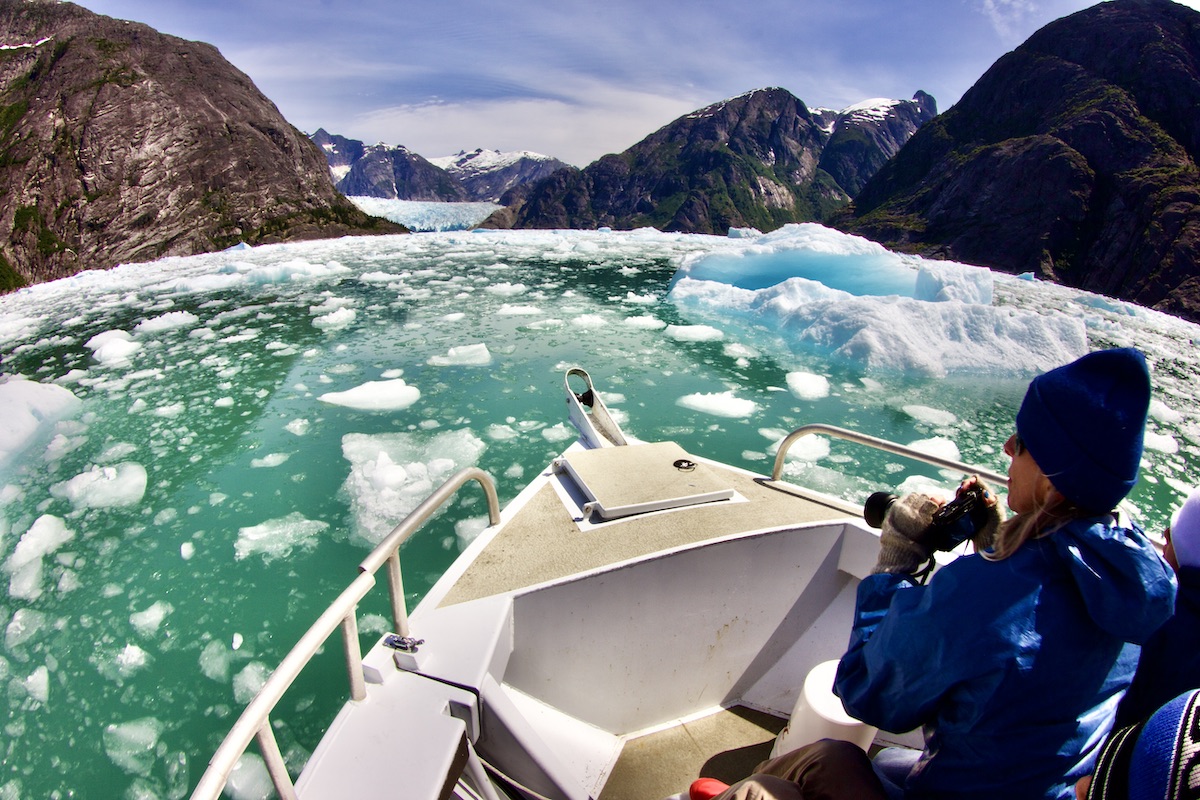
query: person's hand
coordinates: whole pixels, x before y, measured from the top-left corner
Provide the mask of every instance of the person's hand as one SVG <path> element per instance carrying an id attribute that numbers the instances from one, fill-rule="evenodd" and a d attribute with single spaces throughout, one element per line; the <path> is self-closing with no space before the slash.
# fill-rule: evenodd
<path id="1" fill-rule="evenodd" d="M 956 496 L 961 496 L 965 492 L 976 487 L 982 491 L 985 510 L 977 514 L 972 514 L 972 520 L 976 525 L 976 532 L 971 538 L 977 552 L 993 546 L 1000 525 L 1004 520 L 1004 515 L 999 503 L 995 492 L 983 481 L 977 476 L 972 475 L 961 483 Z"/>
<path id="2" fill-rule="evenodd" d="M 874 573 L 913 574 L 931 557 L 934 548 L 931 543 L 927 544 L 924 540 L 933 516 L 940 504 L 925 494 L 911 493 L 896 501 L 884 519 L 880 539 L 881 547 Z"/>

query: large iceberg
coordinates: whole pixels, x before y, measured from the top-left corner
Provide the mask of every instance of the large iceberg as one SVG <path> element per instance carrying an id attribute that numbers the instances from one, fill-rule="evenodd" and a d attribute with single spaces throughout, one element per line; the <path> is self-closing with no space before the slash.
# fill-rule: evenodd
<path id="1" fill-rule="evenodd" d="M 1026 373 L 1044 371 L 1087 352 L 1086 326 L 1079 319 L 993 305 L 994 276 L 988 269 L 897 254 L 873 242 L 814 224 L 799 224 L 744 241 L 744 246 L 688 257 L 674 276 L 668 298 L 675 304 L 733 324 L 783 337 L 791 347 L 857 363 L 870 370 L 907 371 L 934 377 L 954 373 Z"/>

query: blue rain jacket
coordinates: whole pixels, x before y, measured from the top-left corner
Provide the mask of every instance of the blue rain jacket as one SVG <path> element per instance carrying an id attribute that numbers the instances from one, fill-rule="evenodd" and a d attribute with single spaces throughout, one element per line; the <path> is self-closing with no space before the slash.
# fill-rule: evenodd
<path id="1" fill-rule="evenodd" d="M 1200 688 L 1200 567 L 1183 567 L 1177 572 L 1178 590 L 1174 615 L 1144 643 L 1134 680 L 1118 708 L 1116 727 L 1121 727 L 1143 721 L 1160 707 L 1186 691 Z"/>
<path id="2" fill-rule="evenodd" d="M 886 731 L 901 732 L 924 726 L 925 748 L 905 787 L 905 798 L 1074 798 L 1073 783 L 1092 769 L 1098 748 L 1111 727 L 1118 702 L 1134 674 L 1141 644 L 1172 614 L 1176 590 L 1174 573 L 1140 531 L 1120 528 L 1111 516 L 1073 522 L 1045 538 L 1028 541 L 1007 559 L 991 562 L 978 555 L 962 556 L 937 571 L 926 586 L 916 586 L 908 576 L 885 574 L 868 576 L 858 587 L 856 614 L 848 650 L 840 662 L 834 689 L 850 714 Z"/>

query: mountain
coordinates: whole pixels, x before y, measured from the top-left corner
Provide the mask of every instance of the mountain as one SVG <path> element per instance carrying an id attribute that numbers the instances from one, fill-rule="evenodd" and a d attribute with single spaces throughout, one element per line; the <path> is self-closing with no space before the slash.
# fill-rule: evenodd
<path id="1" fill-rule="evenodd" d="M 1129 300 L 1200 322 L 1200 170 L 1200 13 L 1168 0 L 1112 0 L 1055 21 L 996 62 L 953 108 L 922 127 L 858 194 L 852 210 L 832 222 L 837 227 L 869 237 L 892 248 L 973 263 L 1015 273 L 1028 272 L 1075 287 Z"/>
<path id="2" fill-rule="evenodd" d="M 459 180 L 473 200 L 497 202 L 507 192 L 519 186 L 533 183 L 571 165 L 552 157 L 528 151 L 501 152 L 494 150 L 478 149 L 470 153 L 461 150 L 457 155 L 429 159 L 430 163 L 443 169 Z"/>
<path id="3" fill-rule="evenodd" d="M 527 151 L 506 152 L 478 149 L 470 153 L 462 151 L 453 156 L 426 159 L 402 146 L 375 145 L 367 146 L 360 141 L 329 133 L 321 128 L 310 137 L 324 152 L 337 189 L 347 195 L 421 201 L 463 202 L 468 201 L 497 201 L 505 192 L 529 182 L 539 180 L 568 165 L 554 158 Z"/>
<path id="4" fill-rule="evenodd" d="M 724 233 L 731 227 L 753 226 L 768 231 L 790 222 L 821 220 L 848 203 L 852 192 L 899 148 L 917 127 L 937 113 L 933 98 L 920 91 L 912 101 L 889 101 L 844 113 L 814 112 L 785 89 L 773 88 L 753 91 L 694 112 L 672 122 L 623 153 L 607 155 L 582 170 L 564 169 L 529 187 L 519 188 L 500 199 L 505 206 L 484 224 L 493 227 L 540 228 L 591 228 L 604 225 L 623 229 L 650 226 L 669 231 Z"/>
<path id="5" fill-rule="evenodd" d="M 0 289 L 64 277 L 81 270 L 222 249 L 239 242 L 273 242 L 367 232 L 401 232 L 402 227 L 365 215 L 334 190 L 320 154 L 251 83 L 211 46 L 163 35 L 146 26 L 96 15 L 76 5 L 42 0 L 0 0 L 0 111 Z"/>
<path id="6" fill-rule="evenodd" d="M 394 147 L 383 144 L 366 146 L 360 141 L 330 134 L 322 128 L 310 137 L 324 152 L 337 189 L 346 195 L 376 197 L 420 201 L 466 201 L 471 199 L 463 186 L 443 169 L 401 146 Z"/>

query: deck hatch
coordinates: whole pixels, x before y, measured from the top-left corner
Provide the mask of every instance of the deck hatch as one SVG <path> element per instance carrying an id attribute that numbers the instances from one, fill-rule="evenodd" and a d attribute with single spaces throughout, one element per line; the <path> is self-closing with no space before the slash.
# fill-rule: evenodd
<path id="1" fill-rule="evenodd" d="M 664 510 L 729 499 L 734 496 L 734 490 L 708 465 L 695 459 L 674 441 L 601 448 L 572 452 L 553 462 L 556 469 L 567 474 L 589 501 L 582 508 L 586 516 L 595 515 L 607 520 L 653 511 Z"/>

